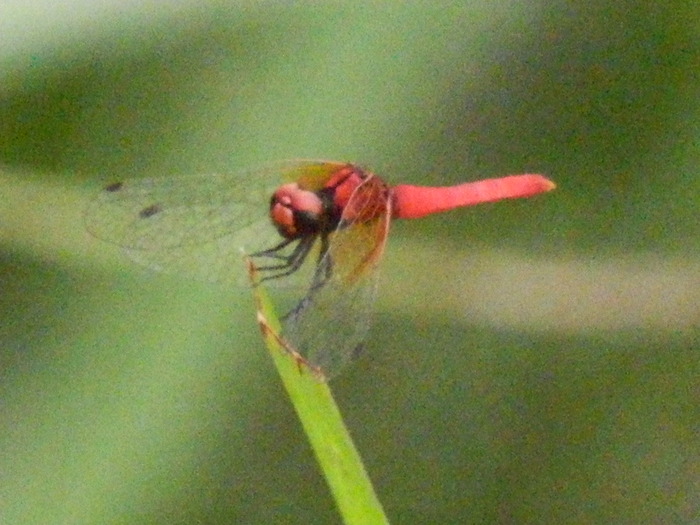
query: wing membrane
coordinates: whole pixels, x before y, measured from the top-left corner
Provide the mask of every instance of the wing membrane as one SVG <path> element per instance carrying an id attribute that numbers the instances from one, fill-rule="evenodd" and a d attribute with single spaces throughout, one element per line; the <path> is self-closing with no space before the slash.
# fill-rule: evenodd
<path id="1" fill-rule="evenodd" d="M 391 214 L 391 202 L 388 196 L 388 189 L 377 177 L 371 177 L 357 188 L 345 210 L 339 227 L 332 236 L 326 257 L 332 269 L 331 277 L 317 290 L 310 292 L 297 310 L 284 321 L 282 336 L 312 364 L 321 368 L 328 378 L 334 376 L 357 355 L 368 332 L 375 299 L 379 273 L 377 268 L 382 256 L 388 233 Z"/>
<path id="2" fill-rule="evenodd" d="M 107 186 L 85 212 L 87 230 L 96 237 L 124 248 L 132 259 L 154 270 L 179 274 L 209 281 L 240 282 L 243 278 L 242 253 L 252 253 L 272 247 L 280 241 L 280 237 L 268 218 L 270 196 L 280 184 L 302 178 L 307 186 L 321 187 L 334 171 L 344 164 L 313 160 L 298 160 L 271 164 L 246 172 L 179 177 L 167 177 L 125 181 Z M 293 286 L 298 277 L 283 283 Z"/>

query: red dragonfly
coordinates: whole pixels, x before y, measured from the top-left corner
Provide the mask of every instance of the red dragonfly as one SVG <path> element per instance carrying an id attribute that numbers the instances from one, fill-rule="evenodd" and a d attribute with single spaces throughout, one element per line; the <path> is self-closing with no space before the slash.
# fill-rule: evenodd
<path id="1" fill-rule="evenodd" d="M 249 254 L 266 284 L 290 285 L 297 290 L 283 314 L 281 338 L 317 372 L 330 379 L 357 354 L 367 334 L 377 286 L 378 268 L 386 242 L 391 218 L 416 218 L 465 206 L 511 198 L 527 197 L 554 189 L 555 184 L 541 175 L 527 174 L 471 182 L 451 187 L 390 186 L 372 173 L 350 163 L 322 161 L 290 161 L 247 172 L 233 174 L 145 179 L 109 184 L 86 212 L 87 229 L 97 237 L 125 248 L 133 259 L 155 270 L 182 273 L 213 281 L 239 281 L 244 269 L 240 254 Z"/>

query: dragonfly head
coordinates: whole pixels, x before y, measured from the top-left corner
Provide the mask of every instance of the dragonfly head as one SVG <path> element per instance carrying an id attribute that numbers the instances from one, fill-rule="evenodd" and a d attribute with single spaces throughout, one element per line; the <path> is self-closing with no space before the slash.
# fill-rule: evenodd
<path id="1" fill-rule="evenodd" d="M 315 192 L 301 189 L 297 183 L 289 183 L 281 186 L 276 190 L 271 199 L 269 216 L 282 237 L 289 239 L 294 239 L 309 235 L 314 235 L 320 232 L 326 210 L 322 198 Z"/>

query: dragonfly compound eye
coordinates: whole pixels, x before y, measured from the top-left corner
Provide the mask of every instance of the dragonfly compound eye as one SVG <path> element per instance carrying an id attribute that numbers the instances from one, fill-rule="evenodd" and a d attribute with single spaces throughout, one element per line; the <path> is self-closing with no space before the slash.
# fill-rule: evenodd
<path id="1" fill-rule="evenodd" d="M 282 186 L 276 190 L 271 200 L 270 211 L 270 218 L 281 235 L 286 238 L 293 239 L 305 235 L 318 232 L 320 218 L 324 212 L 324 205 L 319 195 L 311 191 L 303 190 L 295 183 L 290 183 Z"/>

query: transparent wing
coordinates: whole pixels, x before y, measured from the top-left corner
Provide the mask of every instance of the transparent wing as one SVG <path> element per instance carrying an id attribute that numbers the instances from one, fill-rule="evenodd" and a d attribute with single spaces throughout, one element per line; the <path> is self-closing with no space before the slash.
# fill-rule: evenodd
<path id="1" fill-rule="evenodd" d="M 96 237 L 124 248 L 132 259 L 154 270 L 181 274 L 200 279 L 218 281 L 240 281 L 243 274 L 242 254 L 254 252 L 272 247 L 280 241 L 280 237 L 268 218 L 270 196 L 281 183 L 296 180 L 313 187 L 321 186 L 342 163 L 313 160 L 296 160 L 267 165 L 255 170 L 237 173 L 133 180 L 109 184 L 85 212 L 86 228 Z"/>
<path id="2" fill-rule="evenodd" d="M 391 215 L 391 203 L 386 185 L 379 178 L 371 177 L 357 189 L 346 207 L 340 224 L 330 241 L 329 249 L 320 265 L 332 264 L 332 273 L 329 279 L 318 289 L 309 293 L 295 311 L 283 321 L 282 336 L 312 364 L 321 368 L 327 378 L 333 377 L 358 354 L 369 329 L 379 276 L 378 267 L 386 243 Z"/>

